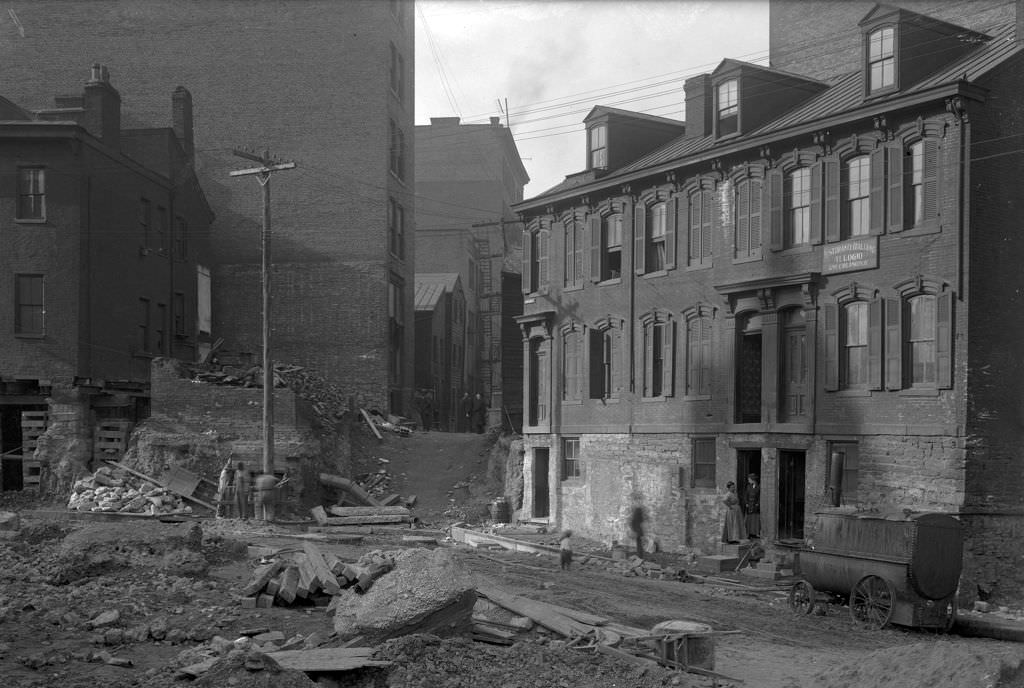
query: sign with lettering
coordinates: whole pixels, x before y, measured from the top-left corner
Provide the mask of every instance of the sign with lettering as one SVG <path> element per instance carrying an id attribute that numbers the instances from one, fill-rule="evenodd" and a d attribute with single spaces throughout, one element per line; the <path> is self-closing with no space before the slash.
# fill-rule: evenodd
<path id="1" fill-rule="evenodd" d="M 826 244 L 823 249 L 822 274 L 831 274 L 877 268 L 878 264 L 878 236 L 863 236 L 833 244 Z"/>

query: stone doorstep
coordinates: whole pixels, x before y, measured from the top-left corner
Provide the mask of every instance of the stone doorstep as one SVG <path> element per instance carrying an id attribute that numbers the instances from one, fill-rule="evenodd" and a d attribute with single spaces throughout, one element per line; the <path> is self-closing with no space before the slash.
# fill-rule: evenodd
<path id="1" fill-rule="evenodd" d="M 748 541 L 742 543 L 736 544 L 720 543 L 720 555 L 733 556 L 740 558 L 750 549 L 751 545 Z"/>
<path id="2" fill-rule="evenodd" d="M 720 573 L 726 571 L 734 571 L 739 562 L 739 558 L 727 555 L 706 555 L 698 558 L 696 568 L 698 572 L 707 573 Z"/>

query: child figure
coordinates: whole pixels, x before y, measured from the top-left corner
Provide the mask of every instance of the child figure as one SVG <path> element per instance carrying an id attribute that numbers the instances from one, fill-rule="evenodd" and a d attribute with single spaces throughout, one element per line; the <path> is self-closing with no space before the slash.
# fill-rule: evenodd
<path id="1" fill-rule="evenodd" d="M 569 570 L 572 559 L 572 548 L 571 544 L 572 530 L 566 529 L 561 534 L 559 543 L 560 549 L 560 566 L 561 570 Z"/>

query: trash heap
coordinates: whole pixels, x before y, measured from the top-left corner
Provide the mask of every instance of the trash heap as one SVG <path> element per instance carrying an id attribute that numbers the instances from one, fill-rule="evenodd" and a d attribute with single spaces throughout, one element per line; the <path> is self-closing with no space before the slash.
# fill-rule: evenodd
<path id="1" fill-rule="evenodd" d="M 152 515 L 192 514 L 192 508 L 183 501 L 181 497 L 166 489 L 120 470 L 105 466 L 97 469 L 91 476 L 77 480 L 73 485 L 67 508 L 76 511 L 143 514 Z"/>

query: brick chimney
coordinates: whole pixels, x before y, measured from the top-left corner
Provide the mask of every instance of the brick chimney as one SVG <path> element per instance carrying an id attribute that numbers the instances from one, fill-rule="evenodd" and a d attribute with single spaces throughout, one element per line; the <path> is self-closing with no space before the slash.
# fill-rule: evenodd
<path id="1" fill-rule="evenodd" d="M 172 121 L 173 129 L 184 150 L 187 160 L 192 161 L 194 157 L 193 112 L 193 103 L 191 94 L 184 86 L 178 86 L 172 94 Z"/>
<path id="2" fill-rule="evenodd" d="M 702 137 L 710 135 L 712 131 L 712 111 L 713 103 L 711 83 L 711 77 L 708 73 L 688 78 L 684 83 L 685 103 L 685 136 L 690 137 Z"/>
<path id="3" fill-rule="evenodd" d="M 107 145 L 115 148 L 119 147 L 119 139 L 121 124 L 121 99 L 117 90 L 110 84 L 109 73 L 106 67 L 95 62 L 92 67 L 90 80 L 86 83 L 84 91 L 84 105 L 85 111 L 84 126 L 87 131 L 100 139 Z"/>

